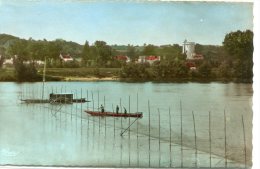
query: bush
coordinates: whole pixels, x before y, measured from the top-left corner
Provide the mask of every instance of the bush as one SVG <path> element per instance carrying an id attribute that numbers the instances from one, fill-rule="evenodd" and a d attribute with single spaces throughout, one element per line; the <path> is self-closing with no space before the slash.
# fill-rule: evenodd
<path id="1" fill-rule="evenodd" d="M 15 60 L 14 64 L 15 70 L 15 77 L 18 82 L 29 81 L 36 81 L 42 79 L 40 78 L 42 77 L 38 76 L 37 71 L 34 64 L 32 63 L 28 64 L 24 64 L 22 60 Z"/>
<path id="2" fill-rule="evenodd" d="M 130 63 L 126 65 L 121 69 L 120 76 L 122 78 L 127 78 L 136 79 L 140 79 L 144 80 L 149 78 L 150 76 L 149 72 L 147 70 L 147 65 L 143 64 L 138 64 Z"/>
<path id="3" fill-rule="evenodd" d="M 201 77 L 208 77 L 206 78 L 211 77 L 211 66 L 209 62 L 205 61 L 198 67 L 198 71 Z"/>
<path id="4" fill-rule="evenodd" d="M 179 78 L 184 78 L 188 76 L 188 68 L 183 61 L 172 61 L 170 62 L 163 62 L 156 64 L 155 64 L 152 66 L 153 74 L 156 79 L 166 79 Z"/>

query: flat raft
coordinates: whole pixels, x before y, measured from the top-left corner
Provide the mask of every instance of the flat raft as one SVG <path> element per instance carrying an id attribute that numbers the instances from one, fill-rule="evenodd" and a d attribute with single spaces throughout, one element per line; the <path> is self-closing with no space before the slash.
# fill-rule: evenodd
<path id="1" fill-rule="evenodd" d="M 132 113 L 120 113 L 108 112 L 92 111 L 85 110 L 85 112 L 93 116 L 105 116 L 120 117 L 129 117 L 142 118 L 143 116 L 142 112 Z"/>
<path id="2" fill-rule="evenodd" d="M 89 101 L 84 98 L 80 98 L 78 99 L 71 99 L 73 100 L 65 99 L 21 99 L 22 102 L 27 103 L 47 103 L 56 104 L 54 103 L 58 104 L 60 103 L 65 104 L 80 103 L 91 102 Z"/>

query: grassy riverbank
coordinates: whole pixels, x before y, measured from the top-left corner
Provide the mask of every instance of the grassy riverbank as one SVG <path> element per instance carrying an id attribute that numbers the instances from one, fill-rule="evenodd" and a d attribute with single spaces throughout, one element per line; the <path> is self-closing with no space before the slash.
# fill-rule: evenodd
<path id="1" fill-rule="evenodd" d="M 177 83 L 190 82 L 197 82 L 206 83 L 215 81 L 216 82 L 234 82 L 251 83 L 250 79 L 241 80 L 233 78 L 220 78 L 214 77 L 216 78 L 208 77 L 194 77 L 188 76 L 190 77 L 168 78 L 158 78 L 154 77 L 140 78 L 131 78 L 127 77 L 123 78 L 120 75 L 121 68 L 48 68 L 46 71 L 46 81 L 114 81 L 137 82 L 145 82 L 149 81 L 156 82 L 173 82 Z M 2 68 L 4 69 L 0 69 L 0 81 L 9 81 L 13 82 L 17 81 L 15 76 L 15 72 L 14 68 Z M 43 75 L 43 70 L 41 67 L 38 71 L 38 75 L 41 76 Z M 32 78 L 32 81 L 41 81 L 40 78 L 33 80 Z M 150 72 L 152 68 L 148 68 L 148 72 Z"/>
<path id="2" fill-rule="evenodd" d="M 48 68 L 46 71 L 46 80 L 49 81 L 88 81 L 107 80 L 118 80 L 119 76 L 120 68 Z M 16 81 L 15 72 L 14 68 L 3 68 L 5 69 L 0 69 L 0 81 Z M 38 74 L 42 76 L 43 72 L 43 69 L 38 69 Z"/>
<path id="3" fill-rule="evenodd" d="M 14 70 L 13 68 L 9 68 L 1 69 L 0 67 L 0 81 L 16 81 Z"/>

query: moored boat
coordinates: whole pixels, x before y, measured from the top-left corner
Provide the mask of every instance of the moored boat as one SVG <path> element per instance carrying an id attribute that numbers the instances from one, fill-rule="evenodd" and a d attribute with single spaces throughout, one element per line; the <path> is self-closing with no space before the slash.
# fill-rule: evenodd
<path id="1" fill-rule="evenodd" d="M 78 98 L 74 99 L 73 96 L 73 94 L 67 94 L 61 93 L 55 94 L 51 93 L 49 99 L 21 99 L 22 102 L 27 103 L 43 103 L 60 104 L 65 104 L 80 103 L 91 102 L 89 101 L 84 98 Z"/>
<path id="2" fill-rule="evenodd" d="M 97 111 L 93 111 L 85 110 L 85 112 L 93 116 L 105 116 L 120 117 L 129 117 L 142 118 L 143 116 L 142 112 L 130 113 L 123 113 L 107 112 L 108 111 L 103 112 Z"/>

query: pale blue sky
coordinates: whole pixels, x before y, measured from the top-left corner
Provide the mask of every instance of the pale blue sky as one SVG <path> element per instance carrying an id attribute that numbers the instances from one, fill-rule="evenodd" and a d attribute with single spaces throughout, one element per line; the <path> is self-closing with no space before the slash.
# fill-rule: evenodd
<path id="1" fill-rule="evenodd" d="M 158 45 L 179 43 L 180 44 L 186 39 L 197 43 L 206 44 L 221 45 L 226 33 L 233 31 L 240 30 L 253 29 L 253 3 L 237 3 L 217 2 L 213 3 L 197 2 L 148 2 L 112 1 L 108 2 L 102 1 L 96 1 L 92 2 L 86 1 L 61 1 L 43 1 L 39 0 L 35 1 L 26 1 L 16 0 L 10 1 L 0 0 L 0 33 L 12 34 L 12 35 L 27 39 L 31 37 L 34 39 L 43 39 L 52 40 L 60 38 L 70 41 L 74 41 L 83 44 L 87 39 L 91 44 L 97 40 L 103 40 L 110 44 L 126 44 L 141 45 L 145 43 Z"/>

